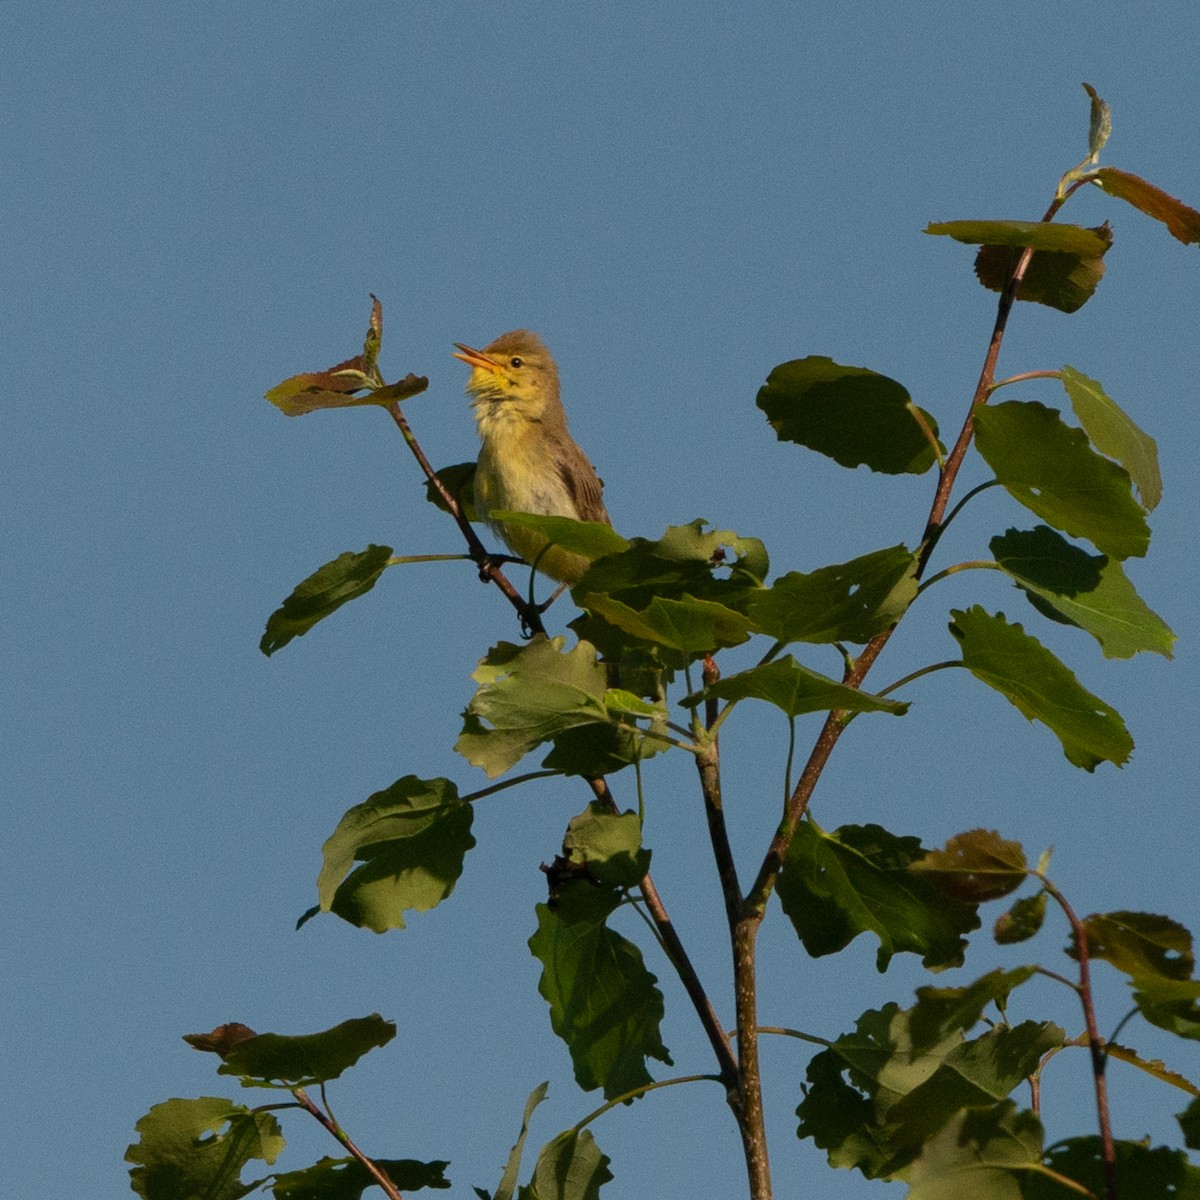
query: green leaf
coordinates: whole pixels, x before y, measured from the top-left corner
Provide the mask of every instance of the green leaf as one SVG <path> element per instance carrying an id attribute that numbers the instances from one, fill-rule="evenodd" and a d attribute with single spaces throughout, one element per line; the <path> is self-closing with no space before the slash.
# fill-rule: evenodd
<path id="1" fill-rule="evenodd" d="M 359 1200 L 366 1188 L 379 1185 L 359 1160 L 349 1157 L 335 1159 L 327 1156 L 307 1168 L 274 1176 L 271 1188 L 276 1200 Z M 427 1188 L 448 1188 L 452 1185 L 443 1173 L 450 1163 L 444 1161 L 424 1162 L 408 1159 L 372 1159 L 401 1193 Z"/>
<path id="2" fill-rule="evenodd" d="M 1042 1124 L 1034 1113 L 1017 1110 L 1013 1103 L 1007 1102 L 990 1107 L 966 1109 L 956 1114 L 923 1148 L 904 1176 L 909 1185 L 908 1200 L 1000 1200 L 1021 1200 L 1028 1195 L 1022 1185 L 1041 1168 L 1043 1136 Z M 1072 1194 L 1059 1188 L 1055 1195 L 1063 1200 Z"/>
<path id="3" fill-rule="evenodd" d="M 278 1122 L 272 1113 L 252 1111 L 221 1097 L 203 1097 L 194 1099 L 173 1099 L 154 1106 L 135 1126 L 140 1140 L 129 1147 L 124 1158 L 135 1165 L 130 1169 L 131 1189 L 145 1200 L 238 1200 L 262 1184 L 261 1178 L 244 1184 L 239 1177 L 244 1166 L 253 1158 L 273 1164 L 285 1143 Z"/>
<path id="4" fill-rule="evenodd" d="M 537 1107 L 545 1100 L 548 1089 L 548 1082 L 543 1082 L 533 1089 L 526 1103 L 518 1138 L 511 1150 L 500 1183 L 490 1200 L 511 1200 L 517 1185 L 520 1164 L 531 1118 Z"/>
<path id="5" fill-rule="evenodd" d="M 1178 981 L 1191 979 L 1195 964 L 1192 935 L 1185 927 L 1167 916 L 1127 911 L 1119 911 L 1105 914 L 1091 914 L 1083 920 L 1089 957 L 1107 961 L 1139 982 L 1155 978 Z M 1078 957 L 1077 945 L 1067 949 L 1072 957 Z"/>
<path id="6" fill-rule="evenodd" d="M 919 953 L 925 966 L 935 970 L 962 964 L 968 933 L 980 924 L 973 905 L 954 902 L 909 867 L 925 853 L 917 838 L 895 836 L 877 825 L 845 826 L 828 834 L 808 819 L 799 826 L 787 852 L 778 883 L 779 900 L 808 953 L 816 958 L 840 951 L 862 933 L 873 933 L 879 940 L 877 969 L 884 972 L 895 952 Z"/>
<path id="7" fill-rule="evenodd" d="M 764 412 L 780 440 L 792 442 L 826 455 L 847 468 L 866 464 L 871 470 L 890 474 L 923 473 L 936 462 L 934 451 L 912 410 L 909 392 L 897 381 L 867 369 L 842 365 L 825 356 L 812 356 L 783 363 L 772 370 L 757 396 L 757 406 Z M 936 436 L 936 421 L 921 409 L 926 424 Z"/>
<path id="8" fill-rule="evenodd" d="M 808 573 L 791 572 L 749 597 L 748 612 L 766 634 L 786 644 L 797 641 L 825 643 L 844 641 L 864 644 L 899 620 L 917 593 L 915 556 L 901 545 Z"/>
<path id="9" fill-rule="evenodd" d="M 303 635 L 318 622 L 346 603 L 370 591 L 389 564 L 394 551 L 390 547 L 371 544 L 362 552 L 345 552 L 323 566 L 298 585 L 278 610 L 270 616 L 259 647 L 268 657 L 296 637 Z"/>
<path id="10" fill-rule="evenodd" d="M 1200 1099 L 1194 1099 L 1183 1112 L 1176 1117 L 1184 1134 L 1185 1144 L 1189 1149 L 1200 1150 Z"/>
<path id="11" fill-rule="evenodd" d="M 1099 383 L 1068 366 L 1063 366 L 1061 373 L 1062 382 L 1077 418 L 1097 450 L 1120 463 L 1129 474 L 1138 491 L 1142 505 L 1148 511 L 1153 510 L 1161 500 L 1162 484 L 1156 441 L 1139 428 L 1131 418 L 1108 397 Z"/>
<path id="12" fill-rule="evenodd" d="M 321 911 L 332 912 L 353 924 L 380 933 L 391 928 L 404 928 L 404 911 L 426 911 L 444 900 L 452 891 L 462 870 L 464 855 L 476 844 L 470 832 L 473 816 L 472 805 L 460 801 L 455 784 L 444 778 L 424 780 L 410 774 L 347 811 L 323 847 L 323 866 L 317 881 Z"/>
<path id="13" fill-rule="evenodd" d="M 1001 945 L 1018 944 L 1036 935 L 1041 929 L 1046 912 L 1048 897 L 1046 892 L 1042 891 L 1033 896 L 1021 898 L 1014 902 L 1010 909 L 997 918 L 993 930 L 994 941 Z"/>
<path id="14" fill-rule="evenodd" d="M 683 699 L 682 704 L 693 706 L 710 696 L 731 701 L 755 698 L 772 704 L 791 717 L 811 712 L 837 709 L 852 712 L 886 712 L 896 715 L 903 715 L 910 707 L 907 703 L 885 699 L 840 683 L 805 667 L 789 655 L 720 680 L 700 693 Z"/>
<path id="15" fill-rule="evenodd" d="M 1090 101 L 1089 141 L 1089 159 L 1095 161 L 1111 134 L 1112 128 L 1111 108 L 1099 95 L 1091 85 L 1085 82 L 1081 85 L 1087 93 Z"/>
<path id="16" fill-rule="evenodd" d="M 959 1033 L 966 1033 L 980 1021 L 987 1006 L 993 1004 L 1003 1013 L 1007 1010 L 1008 999 L 1012 992 L 1036 974 L 1036 967 L 1029 965 L 1008 970 L 994 969 L 967 986 L 942 988 L 922 987 L 916 989 L 917 1002 L 909 1012 L 909 1035 L 914 1053 L 922 1053 Z"/>
<path id="17" fill-rule="evenodd" d="M 330 1029 L 311 1035 L 292 1036 L 264 1033 L 242 1040 L 225 1053 L 218 1073 L 240 1077 L 247 1086 L 258 1086 L 262 1081 L 285 1082 L 288 1087 L 311 1086 L 337 1078 L 371 1050 L 385 1045 L 396 1036 L 396 1025 L 375 1013 L 367 1017 L 347 1020 Z"/>
<path id="18" fill-rule="evenodd" d="M 533 530 L 544 535 L 550 543 L 592 561 L 605 556 L 625 552 L 632 544 L 606 523 L 580 521 L 565 516 L 545 515 L 497 509 L 490 514 L 491 519 Z"/>
<path id="19" fill-rule="evenodd" d="M 1172 657 L 1174 633 L 1140 598 L 1118 562 L 1103 555 L 1093 556 L 1044 525 L 1029 531 L 1008 530 L 1004 536 L 993 538 L 989 544 L 999 566 L 1017 582 L 1035 608 L 1050 618 L 1085 630 L 1098 641 L 1106 658 L 1126 658 L 1145 650 Z"/>
<path id="20" fill-rule="evenodd" d="M 1200 1097 L 1200 1089 L 1189 1080 L 1169 1068 L 1160 1060 L 1146 1060 L 1135 1051 L 1116 1042 L 1106 1041 L 1104 1051 L 1106 1057 L 1119 1060 L 1133 1066 L 1154 1078 L 1166 1083 L 1195 1097 Z"/>
<path id="21" fill-rule="evenodd" d="M 370 366 L 361 355 L 321 372 L 303 373 L 286 379 L 265 393 L 265 398 L 288 416 L 304 415 L 317 410 L 361 406 L 388 406 L 421 393 L 428 388 L 428 379 L 410 373 L 403 379 L 393 384 L 366 390 L 364 395 L 353 394 L 363 391 L 367 384 L 362 375 L 370 375 Z"/>
<path id="22" fill-rule="evenodd" d="M 1184 244 L 1200 244 L 1200 213 L 1137 175 L 1111 167 L 1101 167 L 1091 175 L 1092 180 L 1109 194 L 1126 201 L 1147 215 L 1165 224 L 1171 235 Z"/>
<path id="23" fill-rule="evenodd" d="M 600 1187 L 614 1177 L 608 1169 L 610 1160 L 599 1148 L 589 1130 L 566 1130 L 544 1146 L 539 1156 L 529 1189 L 522 1192 L 522 1200 L 598 1200 Z"/>
<path id="24" fill-rule="evenodd" d="M 1035 402 L 1012 401 L 978 408 L 975 417 L 976 440 L 980 453 L 1012 496 L 1049 524 L 1072 535 L 1089 539 L 1104 553 L 1118 559 L 1145 555 L 1151 535 L 1142 509 L 1131 493 L 1129 475 L 1123 468 L 1093 451 L 1084 432 L 1064 424 L 1058 411 Z"/>
<path id="25" fill-rule="evenodd" d="M 612 598 L 596 593 L 587 593 L 579 600 L 583 607 L 636 638 L 691 655 L 700 655 L 745 642 L 757 628 L 754 622 L 742 614 L 720 604 L 686 595 L 679 600 L 655 598 L 646 609 L 640 612 Z"/>
<path id="26" fill-rule="evenodd" d="M 549 1004 L 553 1031 L 568 1044 L 578 1085 L 586 1091 L 602 1087 L 606 1098 L 613 1098 L 652 1081 L 644 1061 L 650 1057 L 669 1064 L 671 1060 L 658 1032 L 664 1013 L 663 998 L 637 947 L 602 924 L 579 921 L 567 924 L 547 905 L 537 905 L 539 929 L 529 940 L 530 950 L 543 966 L 538 989 Z"/>
<path id="27" fill-rule="evenodd" d="M 483 519 L 476 511 L 474 505 L 474 483 L 476 463 L 472 461 L 452 465 L 439 470 L 435 473 L 446 489 L 458 502 L 463 513 L 469 521 L 475 522 Z M 438 490 L 427 479 L 425 485 L 426 497 L 428 501 L 443 512 L 450 512 Z"/>
<path id="28" fill-rule="evenodd" d="M 929 879 L 940 891 L 961 901 L 976 904 L 1003 897 L 1023 885 L 1028 873 L 1028 865 L 1020 843 L 1003 840 L 996 831 L 977 829 L 953 836 L 943 849 L 930 851 L 912 865 L 912 869 Z"/>
<path id="29" fill-rule="evenodd" d="M 670 748 L 668 743 L 654 734 L 663 732 L 660 722 L 654 721 L 645 732 L 615 725 L 585 725 L 562 730 L 554 735 L 552 751 L 541 761 L 544 768 L 572 776 L 591 778 L 614 774 L 632 764 L 642 762 Z M 622 714 L 610 706 L 611 688 L 605 694 L 606 711 L 612 719 L 619 720 Z"/>
<path id="30" fill-rule="evenodd" d="M 1144 1018 L 1157 1026 L 1189 1040 L 1200 1040 L 1200 981 L 1165 979 L 1160 976 L 1133 979 L 1134 1000 Z"/>
<path id="31" fill-rule="evenodd" d="M 1123 1196 L 1129 1196 L 1136 1200 L 1198 1200 L 1200 1196 L 1200 1169 L 1189 1163 L 1185 1152 L 1165 1147 L 1151 1147 L 1143 1142 L 1117 1141 L 1115 1145 L 1117 1174 Z M 1107 1194 L 1100 1138 L 1092 1136 L 1067 1139 L 1050 1149 L 1045 1160 L 1048 1168 L 1084 1187 L 1095 1197 Z M 1030 1176 L 1022 1195 L 1022 1200 L 1068 1200 L 1078 1194 L 1055 1182 L 1047 1174 Z"/>
<path id="32" fill-rule="evenodd" d="M 1035 249 L 1017 291 L 1017 300 L 1041 303 L 1065 312 L 1074 312 L 1090 299 L 1105 271 L 1103 257 L 1112 243 L 1112 235 L 1107 225 L 1089 229 L 1067 225 L 1013 221 L 960 221 L 929 225 L 927 233 L 952 236 L 959 241 L 981 245 L 975 259 L 975 273 L 983 286 L 997 292 L 1004 291 L 1027 246 Z"/>
<path id="33" fill-rule="evenodd" d="M 967 611 L 952 610 L 951 633 L 961 644 L 964 665 L 980 680 L 1002 694 L 1029 720 L 1041 720 L 1059 739 L 1067 759 L 1075 765 L 1091 771 L 1103 760 L 1122 766 L 1129 758 L 1134 744 L 1118 713 L 1080 685 L 1074 675 L 1049 651 L 1016 624 L 1009 624 L 1002 614 L 992 615 L 977 606 Z"/>
<path id="34" fill-rule="evenodd" d="M 480 685 L 464 714 L 464 727 L 454 749 L 493 778 L 508 769 L 538 745 L 554 741 L 563 732 L 580 726 L 613 724 L 604 700 L 607 689 L 607 670 L 592 646 L 583 641 L 570 651 L 563 652 L 564 638 L 549 639 L 539 635 L 522 648 L 502 641 L 487 653 L 472 676 Z"/>
<path id="35" fill-rule="evenodd" d="M 969 1041 L 949 1022 L 940 1038 L 913 1036 L 919 1007 L 904 1012 L 891 1003 L 881 1010 L 864 1012 L 852 1034 L 844 1034 L 810 1061 L 805 1098 L 797 1110 L 800 1137 L 811 1137 L 827 1152 L 831 1166 L 859 1168 L 868 1178 L 908 1177 L 905 1169 L 939 1131 L 953 1125 L 964 1108 L 983 1109 L 1000 1103 L 1036 1069 L 1043 1054 L 1064 1044 L 1065 1033 L 1053 1025 L 1027 1022 L 1015 1027 L 998 1026 Z M 974 997 L 978 1003 L 990 988 L 1010 986 L 1011 980 L 993 980 Z M 936 1023 L 926 1022 L 925 1034 L 940 1032 Z M 969 1005 L 960 1015 L 970 1017 Z"/>
<path id="36" fill-rule="evenodd" d="M 1105 237 L 1093 229 L 1068 224 L 1001 220 L 959 220 L 950 222 L 932 223 L 926 227 L 925 233 L 937 236 L 947 236 L 965 244 L 1004 246 L 1022 249 L 1031 247 L 1036 250 L 1073 255 L 1080 258 L 1088 258 L 1102 255 L 1108 247 Z"/>
<path id="37" fill-rule="evenodd" d="M 572 863 L 586 865 L 592 878 L 602 884 L 623 888 L 636 887 L 648 873 L 651 853 L 642 847 L 642 821 L 635 812 L 614 813 L 604 804 L 592 802 L 584 812 L 570 821 L 563 843 L 564 852 Z"/>

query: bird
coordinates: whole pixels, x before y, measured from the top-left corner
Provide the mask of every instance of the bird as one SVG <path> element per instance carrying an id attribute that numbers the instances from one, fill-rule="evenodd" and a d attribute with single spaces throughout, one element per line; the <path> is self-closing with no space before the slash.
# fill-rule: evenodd
<path id="1" fill-rule="evenodd" d="M 481 350 L 457 342 L 455 357 L 473 368 L 466 386 L 481 443 L 474 483 L 475 507 L 512 552 L 561 585 L 574 585 L 590 564 L 590 559 L 550 543 L 542 533 L 502 520 L 492 520 L 488 514 L 498 510 L 558 516 L 612 525 L 602 498 L 602 484 L 591 462 L 569 433 L 555 361 L 539 335 L 520 328 L 503 334 Z"/>

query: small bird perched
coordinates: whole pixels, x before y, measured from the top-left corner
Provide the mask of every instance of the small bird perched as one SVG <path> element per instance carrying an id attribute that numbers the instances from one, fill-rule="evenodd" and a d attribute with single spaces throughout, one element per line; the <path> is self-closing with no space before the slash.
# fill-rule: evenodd
<path id="1" fill-rule="evenodd" d="M 475 477 L 475 507 L 482 517 L 499 510 L 568 517 L 585 521 L 611 523 L 602 499 L 602 486 L 593 466 L 568 432 L 566 413 L 560 399 L 557 367 L 546 346 L 534 332 L 516 329 L 499 337 L 481 351 L 456 342 L 456 357 L 473 368 L 466 386 L 482 444 Z M 488 520 L 511 551 L 564 585 L 576 583 L 589 565 L 589 559 L 550 544 L 544 535 L 512 523 Z"/>

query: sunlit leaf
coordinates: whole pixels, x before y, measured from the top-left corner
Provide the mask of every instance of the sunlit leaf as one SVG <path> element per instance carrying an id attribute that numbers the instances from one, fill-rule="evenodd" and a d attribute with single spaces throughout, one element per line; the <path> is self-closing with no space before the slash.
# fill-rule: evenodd
<path id="1" fill-rule="evenodd" d="M 347 811 L 323 847 L 323 866 L 317 881 L 321 910 L 335 913 L 352 924 L 378 932 L 403 927 L 405 911 L 427 911 L 450 895 L 461 873 L 464 856 L 475 844 L 470 831 L 473 817 L 472 805 L 461 802 L 454 784 L 446 778 L 424 780 L 410 774 Z"/>
<path id="2" fill-rule="evenodd" d="M 900 716 L 910 707 L 907 703 L 881 698 L 861 690 L 849 687 L 807 668 L 788 655 L 723 679 L 681 702 L 692 707 L 707 697 L 736 701 L 751 698 L 762 700 L 774 705 L 791 717 L 811 712 L 835 709 L 853 712 L 886 712 Z"/>
<path id="3" fill-rule="evenodd" d="M 1044 525 L 1029 531 L 1008 530 L 1004 536 L 993 538 L 989 544 L 996 561 L 1026 593 L 1034 607 L 1048 617 L 1084 629 L 1098 641 L 1106 657 L 1126 658 L 1143 651 L 1153 651 L 1170 658 L 1175 637 L 1167 625 L 1141 600 L 1119 562 L 1104 555 L 1093 556 Z"/>
<path id="4" fill-rule="evenodd" d="M 130 1188 L 145 1200 L 237 1200 L 260 1187 L 262 1179 L 242 1183 L 241 1171 L 253 1158 L 272 1164 L 284 1147 L 284 1138 L 273 1112 L 255 1112 L 219 1096 L 190 1099 L 173 1099 L 154 1106 L 135 1126 L 140 1139 L 126 1150 L 125 1160 L 136 1165 L 130 1168 Z"/>
<path id="5" fill-rule="evenodd" d="M 552 1028 L 569 1048 L 578 1085 L 585 1090 L 601 1088 L 609 1099 L 651 1081 L 645 1062 L 650 1057 L 669 1064 L 671 1060 L 658 1032 L 664 1013 L 663 998 L 637 947 L 604 925 L 577 921 L 567 925 L 548 905 L 537 906 L 539 926 L 528 945 L 542 966 L 539 990 L 550 1006 Z"/>
<path id="6" fill-rule="evenodd" d="M 1119 1060 L 1132 1066 L 1155 1078 L 1195 1097 L 1200 1097 L 1200 1087 L 1167 1066 L 1160 1060 L 1146 1060 L 1137 1051 L 1110 1040 L 1105 1042 L 1104 1051 L 1106 1057 Z"/>
<path id="7" fill-rule="evenodd" d="M 1001 484 L 1021 503 L 1057 529 L 1092 541 L 1100 551 L 1117 559 L 1145 555 L 1151 537 L 1144 512 L 1132 494 L 1128 472 L 1093 450 L 1084 431 L 1065 424 L 1057 411 L 1035 402 L 1014 401 L 980 407 L 975 414 L 976 445 Z"/>
<path id="8" fill-rule="evenodd" d="M 790 572 L 748 598 L 748 612 L 766 634 L 784 643 L 799 641 L 821 643 L 844 641 L 864 644 L 897 621 L 916 595 L 916 557 L 900 545 L 808 573 Z"/>
<path id="9" fill-rule="evenodd" d="M 369 366 L 361 355 L 322 372 L 303 373 L 286 379 L 265 393 L 265 398 L 289 416 L 303 415 L 317 410 L 361 406 L 386 406 L 412 397 L 428 389 L 428 379 L 411 373 L 394 384 L 367 389 L 363 374 L 369 375 Z"/>
<path id="10" fill-rule="evenodd" d="M 765 413 L 780 440 L 796 443 L 826 455 L 846 467 L 865 465 L 875 471 L 892 474 L 925 472 L 937 461 L 932 447 L 910 407 L 912 400 L 906 389 L 894 380 L 867 369 L 842 365 L 825 356 L 811 356 L 775 366 L 757 396 L 757 406 Z M 936 435 L 936 421 L 921 410 L 928 428 Z"/>
<path id="11" fill-rule="evenodd" d="M 981 245 L 975 259 L 975 272 L 982 285 L 998 293 L 1006 288 L 1025 249 L 1032 246 L 1035 250 L 1017 291 L 1017 300 L 1041 303 L 1065 312 L 1075 312 L 1091 297 L 1104 273 L 1103 257 L 1112 243 L 1111 232 L 1106 225 L 1091 229 L 1061 224 L 1017 221 L 959 221 L 930 225 L 925 232 L 952 236 L 957 240 Z"/>
<path id="12" fill-rule="evenodd" d="M 472 676 L 480 685 L 464 714 L 464 728 L 454 748 L 474 765 L 481 767 L 491 777 L 501 774 L 538 745 L 552 741 L 559 733 L 577 726 L 611 723 L 603 700 L 607 687 L 607 669 L 597 658 L 594 648 L 582 641 L 571 651 L 563 651 L 564 639 L 538 636 L 523 647 L 503 642 L 492 648 Z"/>
<path id="13" fill-rule="evenodd" d="M 1077 418 L 1097 450 L 1120 463 L 1129 474 L 1138 491 L 1143 507 L 1152 511 L 1161 500 L 1162 484 L 1156 441 L 1139 428 L 1135 422 L 1107 396 L 1098 382 L 1065 365 L 1061 371 L 1062 382 Z"/>
<path id="14" fill-rule="evenodd" d="M 1171 235 L 1184 244 L 1200 244 L 1200 213 L 1137 175 L 1111 167 L 1101 167 L 1092 174 L 1094 181 L 1109 194 L 1125 200 L 1144 213 L 1165 224 Z"/>
<path id="15" fill-rule="evenodd" d="M 1104 760 L 1123 766 L 1133 751 L 1133 742 L 1118 712 L 1082 687 L 1072 673 L 1049 651 L 1017 624 L 1009 624 L 1002 614 L 993 615 L 976 606 L 965 612 L 952 609 L 950 631 L 961 645 L 964 665 L 978 678 L 1004 696 L 1029 720 L 1042 721 L 1059 739 L 1067 759 L 1090 772 Z M 987 732 L 980 726 L 980 737 Z"/>
<path id="16" fill-rule="evenodd" d="M 367 1017 L 347 1020 L 332 1028 L 315 1034 L 296 1036 L 262 1033 L 241 1042 L 227 1053 L 218 1071 L 222 1074 L 238 1076 L 251 1083 L 259 1081 L 285 1082 L 289 1087 L 314 1085 L 337 1078 L 371 1050 L 385 1045 L 396 1036 L 396 1025 L 375 1013 Z"/>
<path id="17" fill-rule="evenodd" d="M 621 887 L 632 887 L 640 883 L 649 869 L 650 851 L 642 847 L 642 821 L 635 812 L 614 813 L 605 805 L 593 801 L 584 812 L 570 821 L 563 843 L 564 852 L 572 862 L 586 866 L 590 875 L 599 883 Z"/>
<path id="18" fill-rule="evenodd" d="M 976 904 L 1003 897 L 1020 887 L 1027 877 L 1028 868 L 1023 849 L 1019 843 L 1002 839 L 996 831 L 976 829 L 950 837 L 943 849 L 931 850 L 913 864 L 912 869 L 922 874 L 941 891 L 962 901 Z"/>
<path id="19" fill-rule="evenodd" d="M 845 826 L 828 834 L 810 820 L 801 823 L 789 847 L 777 886 L 782 906 L 809 954 L 818 957 L 838 952 L 864 932 L 878 937 L 877 968 L 885 971 L 895 952 L 919 953 L 925 966 L 935 970 L 962 964 L 967 934 L 980 924 L 973 905 L 953 901 L 909 867 L 925 853 L 917 838 L 895 836 L 877 825 Z"/>
<path id="20" fill-rule="evenodd" d="M 362 552 L 345 552 L 323 566 L 299 584 L 268 620 L 260 645 L 261 652 L 269 656 L 294 638 L 303 635 L 317 623 L 346 603 L 370 591 L 388 565 L 393 552 L 391 547 L 371 544 Z"/>
<path id="21" fill-rule="evenodd" d="M 638 611 L 610 597 L 590 592 L 581 598 L 581 605 L 611 624 L 640 639 L 691 655 L 703 654 L 745 642 L 757 628 L 754 622 L 741 613 L 720 604 L 686 595 L 679 600 L 655 598 L 646 610 Z"/>

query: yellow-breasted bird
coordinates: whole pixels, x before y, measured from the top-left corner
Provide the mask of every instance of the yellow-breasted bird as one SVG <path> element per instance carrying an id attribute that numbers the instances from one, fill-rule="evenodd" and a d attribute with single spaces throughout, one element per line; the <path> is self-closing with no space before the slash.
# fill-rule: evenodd
<path id="1" fill-rule="evenodd" d="M 586 521 L 611 523 L 603 502 L 601 483 L 590 461 L 570 435 L 561 399 L 556 364 L 541 338 L 526 329 L 507 332 L 480 351 L 456 342 L 456 357 L 473 368 L 466 386 L 482 444 L 475 477 L 475 507 L 482 517 L 496 510 L 563 516 Z M 589 565 L 588 559 L 550 544 L 542 534 L 504 521 L 488 521 L 510 550 L 558 582 L 575 584 Z"/>

